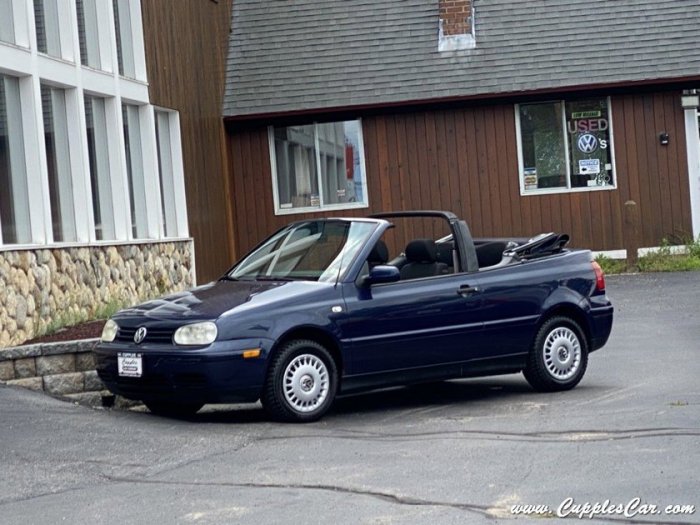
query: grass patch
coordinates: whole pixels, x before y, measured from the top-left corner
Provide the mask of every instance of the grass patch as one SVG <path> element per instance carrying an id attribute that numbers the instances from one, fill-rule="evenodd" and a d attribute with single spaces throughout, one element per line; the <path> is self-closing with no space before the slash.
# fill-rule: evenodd
<path id="1" fill-rule="evenodd" d="M 696 240 L 688 240 L 682 244 L 686 244 L 686 253 L 682 254 L 678 254 L 673 252 L 671 244 L 664 238 L 661 247 L 657 250 L 639 257 L 638 262 L 638 269 L 642 272 L 669 272 L 692 271 L 700 270 L 700 237 Z M 596 260 L 606 274 L 617 274 L 627 272 L 627 267 L 626 260 L 622 259 L 613 259 L 601 254 L 596 257 Z"/>
<path id="2" fill-rule="evenodd" d="M 108 319 L 118 311 L 128 305 L 127 301 L 112 300 L 105 304 L 99 305 L 92 315 L 70 312 L 56 316 L 43 330 L 38 330 L 34 337 L 50 336 L 65 328 L 92 321 Z"/>
<path id="3" fill-rule="evenodd" d="M 596 257 L 596 261 L 598 262 L 605 274 L 615 274 L 624 273 L 626 270 L 626 261 L 623 259 L 614 259 L 601 254 Z"/>
<path id="4" fill-rule="evenodd" d="M 696 270 L 700 270 L 700 238 L 697 240 L 688 240 L 685 244 L 687 249 L 685 254 L 673 254 L 671 246 L 665 238 L 662 242 L 662 245 L 659 250 L 645 255 L 639 258 L 639 265 L 640 271 L 647 272 L 691 271 Z"/>

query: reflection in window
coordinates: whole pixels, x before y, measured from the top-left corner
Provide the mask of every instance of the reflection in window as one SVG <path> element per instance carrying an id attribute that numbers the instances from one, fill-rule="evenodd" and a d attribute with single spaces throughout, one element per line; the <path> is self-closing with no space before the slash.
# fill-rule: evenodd
<path id="1" fill-rule="evenodd" d="M 65 90 L 42 85 L 41 90 L 44 131 L 44 138 L 46 147 L 49 191 L 53 232 L 53 240 L 57 242 L 76 241 L 76 234 L 69 146 Z"/>
<path id="2" fill-rule="evenodd" d="M 230 274 L 231 278 L 241 280 L 263 279 L 268 280 L 308 280 L 326 282 L 336 282 L 349 267 L 375 228 L 375 224 L 364 222 L 354 222 L 339 220 L 321 220 L 294 224 L 275 234 L 238 264 Z"/>
<path id="3" fill-rule="evenodd" d="M 0 41 L 15 43 L 13 12 L 13 0 L 0 0 Z"/>
<path id="4" fill-rule="evenodd" d="M 521 137 L 524 168 L 524 177 L 526 189 L 541 188 L 566 187 L 566 161 L 563 136 L 561 131 L 562 123 L 562 104 L 557 102 L 552 104 L 533 104 L 520 106 Z"/>
<path id="5" fill-rule="evenodd" d="M 611 151 L 610 119 L 607 98 L 597 98 L 569 101 L 526 104 L 518 106 L 518 114 L 522 185 L 525 192 L 544 189 L 559 189 L 615 187 Z"/>
<path id="6" fill-rule="evenodd" d="M 59 17 L 59 0 L 34 0 L 35 23 L 37 42 L 37 47 L 40 52 L 59 57 L 61 56 L 60 32 Z"/>
<path id="7" fill-rule="evenodd" d="M 162 111 L 155 111 L 157 148 L 159 171 L 159 181 L 160 187 L 162 216 L 161 218 L 163 231 L 166 237 L 173 237 L 177 236 L 177 226 L 176 203 L 174 183 L 174 177 L 173 154 L 171 140 L 171 131 L 170 116 L 168 112 Z"/>
<path id="8" fill-rule="evenodd" d="M 141 146 L 141 138 L 139 114 L 138 106 L 123 104 L 122 110 L 128 182 L 130 202 L 130 212 L 133 238 L 145 238 L 147 234 L 146 197 L 143 165 L 143 156 Z"/>
<path id="9" fill-rule="evenodd" d="M 272 132 L 274 137 L 273 164 L 276 168 L 275 179 L 279 205 L 278 211 L 306 209 L 322 209 L 327 207 L 344 208 L 366 206 L 365 189 L 365 177 L 361 152 L 361 134 L 359 121 L 338 122 L 274 128 Z"/>
<path id="10" fill-rule="evenodd" d="M 1 229 L 0 242 L 6 244 L 25 244 L 31 241 L 28 195 L 24 145 L 23 140 L 22 117 L 20 103 L 19 79 L 0 74 L 0 223 Z"/>
<path id="11" fill-rule="evenodd" d="M 92 190 L 92 203 L 95 227 L 95 239 L 100 240 L 111 240 L 115 238 L 114 218 L 111 196 L 107 133 L 105 100 L 101 98 L 85 95 L 85 111 L 91 186 Z"/>
<path id="12" fill-rule="evenodd" d="M 136 78 L 133 42 L 133 34 L 129 0 L 113 0 L 115 31 L 116 37 L 119 74 L 131 78 Z"/>
<path id="13" fill-rule="evenodd" d="M 79 45 L 80 49 L 81 63 L 96 69 L 101 67 L 98 31 L 97 9 L 96 0 L 77 0 L 76 3 L 78 27 Z"/>

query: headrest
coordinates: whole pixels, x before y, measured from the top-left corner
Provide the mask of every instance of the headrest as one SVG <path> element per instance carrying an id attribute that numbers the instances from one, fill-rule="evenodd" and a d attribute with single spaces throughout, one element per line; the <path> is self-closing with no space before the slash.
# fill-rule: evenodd
<path id="1" fill-rule="evenodd" d="M 376 264 L 384 264 L 388 261 L 389 255 L 388 250 L 386 245 L 383 240 L 378 240 L 377 242 L 371 251 L 367 259 L 368 262 Z"/>
<path id="2" fill-rule="evenodd" d="M 432 263 L 436 261 L 437 252 L 435 242 L 430 239 L 417 239 L 410 242 L 406 247 L 405 253 L 409 262 Z"/>

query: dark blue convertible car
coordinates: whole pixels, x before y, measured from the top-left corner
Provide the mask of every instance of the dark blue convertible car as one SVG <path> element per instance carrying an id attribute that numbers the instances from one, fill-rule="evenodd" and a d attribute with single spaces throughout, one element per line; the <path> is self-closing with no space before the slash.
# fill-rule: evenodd
<path id="1" fill-rule="evenodd" d="M 303 220 L 283 228 L 255 248 L 218 281 L 120 311 L 106 325 L 96 352 L 98 374 L 113 393 L 143 401 L 153 413 L 168 415 L 192 414 L 208 403 L 253 402 L 259 400 L 275 419 L 306 422 L 318 419 L 329 409 L 336 395 L 387 386 L 474 376 L 522 372 L 536 390 L 551 391 L 572 389 L 585 374 L 589 353 L 605 345 L 612 327 L 613 308 L 606 295 L 603 274 L 589 251 L 565 249 L 568 236 L 551 233 L 528 239 L 473 239 L 465 222 L 448 212 L 422 211 L 381 214 L 366 218 Z"/>

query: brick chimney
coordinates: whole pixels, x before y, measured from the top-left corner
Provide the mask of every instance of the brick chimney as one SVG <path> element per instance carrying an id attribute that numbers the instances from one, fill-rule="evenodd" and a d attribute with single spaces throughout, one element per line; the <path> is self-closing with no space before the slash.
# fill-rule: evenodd
<path id="1" fill-rule="evenodd" d="M 439 6 L 439 34 L 438 51 L 451 51 L 469 49 L 473 49 L 475 46 L 473 0 L 438 0 Z"/>

